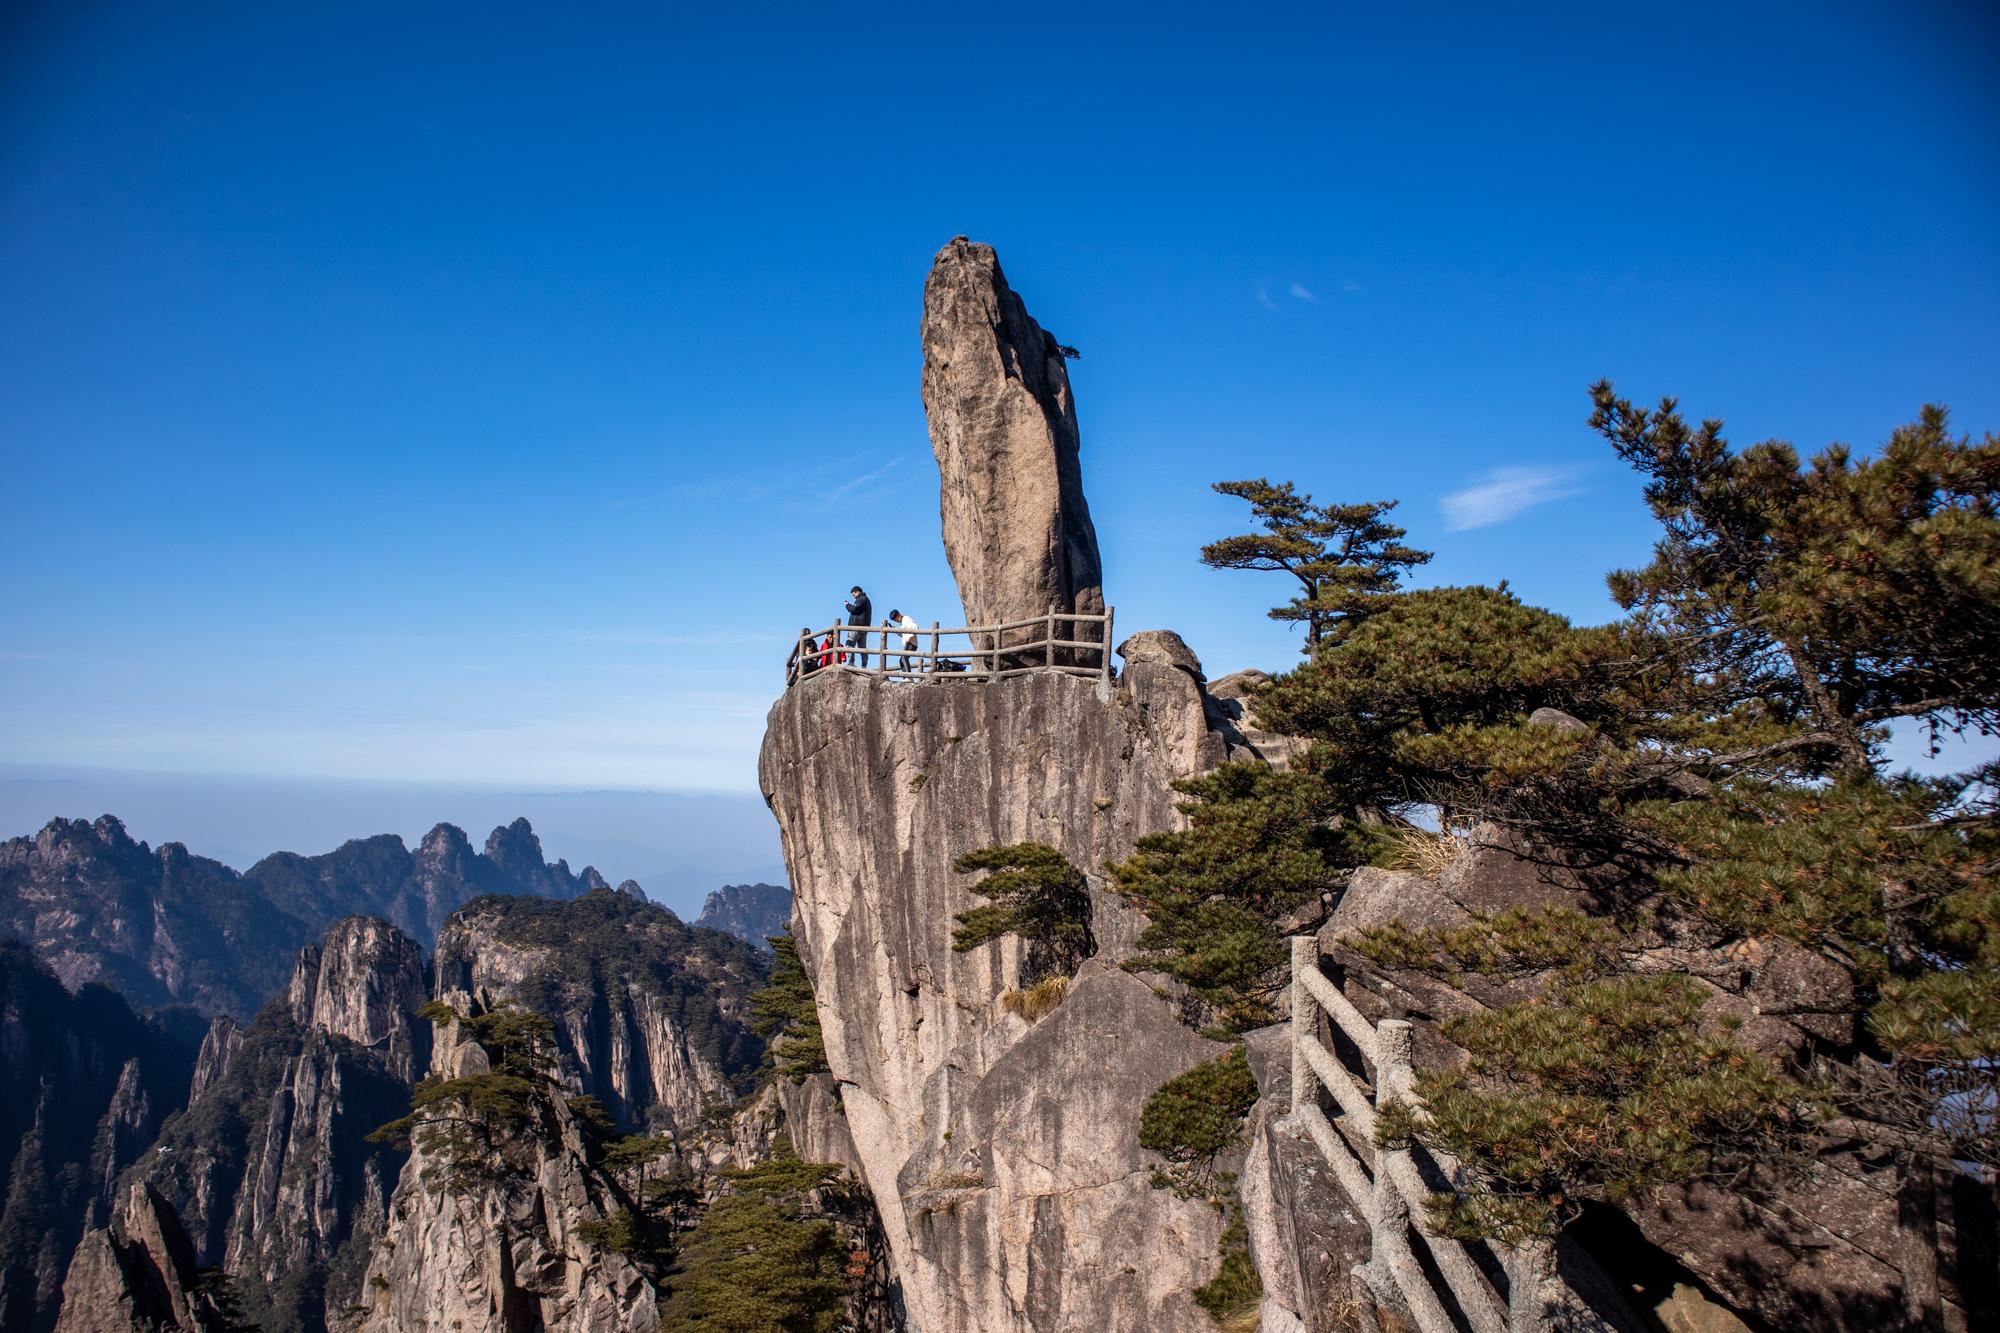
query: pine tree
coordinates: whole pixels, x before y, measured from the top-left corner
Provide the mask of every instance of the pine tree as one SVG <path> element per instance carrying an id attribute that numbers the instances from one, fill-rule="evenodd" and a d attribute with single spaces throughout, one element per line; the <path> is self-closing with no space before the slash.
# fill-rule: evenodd
<path id="1" fill-rule="evenodd" d="M 960 873 L 989 871 L 986 878 L 971 886 L 973 892 L 992 901 L 957 914 L 953 951 L 966 952 L 1011 933 L 1028 944 L 1019 984 L 1023 990 L 1048 977 L 1070 977 L 1096 948 L 1091 929 L 1092 910 L 1086 878 L 1058 850 L 1045 844 L 1025 843 L 987 848 L 962 855 L 953 864 Z"/>
<path id="2" fill-rule="evenodd" d="M 786 1139 L 778 1139 L 772 1159 L 752 1168 L 725 1172 L 726 1187 L 683 1238 L 670 1282 L 671 1292 L 660 1308 L 662 1328 L 670 1333 L 825 1333 L 836 1326 L 847 1285 L 845 1273 L 849 1249 L 838 1227 L 824 1217 L 814 1201 L 845 1192 L 838 1165 L 801 1162 Z"/>
<path id="3" fill-rule="evenodd" d="M 1497 589 L 1436 589 L 1376 597 L 1366 617 L 1259 696 L 1260 719 L 1313 743 L 1297 769 L 1333 828 L 1329 865 L 1368 859 L 1370 837 L 1427 805 L 1492 819 L 1546 845 L 1591 851 L 1611 910 L 1488 914 L 1451 929 L 1369 931 L 1346 942 L 1377 965 L 1459 982 L 1468 972 L 1504 975 L 1525 999 L 1442 1024 L 1469 1060 L 1418 1080 L 1429 1115 L 1384 1114 L 1384 1141 L 1413 1137 L 1456 1156 L 1471 1169 L 1470 1187 L 1435 1205 L 1458 1233 L 1515 1237 L 1558 1230 L 1585 1200 L 1621 1201 L 1668 1182 L 1729 1178 L 1793 1161 L 1804 1146 L 1860 1143 L 1894 1161 L 1906 1217 L 1934 1216 L 1932 1192 L 1964 1162 L 2000 1163 L 1990 1108 L 2000 1103 L 2000 854 L 1995 768 L 1928 781 L 1883 771 L 1884 726 L 1899 718 L 1940 733 L 2000 730 L 2000 440 L 1949 436 L 1943 411 L 1928 408 L 1869 459 L 1837 446 L 1806 462 L 1782 443 L 1732 451 L 1716 422 L 1687 426 L 1671 400 L 1644 412 L 1597 385 L 1592 422 L 1640 473 L 1663 534 L 1650 565 L 1609 578 L 1626 620 L 1580 630 Z M 1846 982 L 1822 1018 L 1849 1017 L 1851 1038 L 1818 1024 L 1800 1063 L 1752 1050 L 1701 1002 L 1708 991 L 1688 975 L 1658 972 L 1662 944 L 1692 956 L 1734 961 L 1782 947 L 1808 950 Z M 1202 817 L 1221 827 L 1252 817 L 1258 796 L 1216 789 Z M 1935 1273 L 1910 1272 L 1909 1292 L 1935 1291 Z M 1259 948 L 1246 918 L 1236 955 Z"/>
<path id="4" fill-rule="evenodd" d="M 1430 561 L 1430 554 L 1399 543 L 1406 531 L 1386 521 L 1385 515 L 1396 506 L 1394 501 L 1322 506 L 1296 491 L 1291 481 L 1276 484 L 1262 478 L 1214 483 L 1214 491 L 1246 500 L 1264 530 L 1219 540 L 1202 547 L 1201 561 L 1212 568 L 1289 573 L 1301 586 L 1300 595 L 1269 613 L 1273 619 L 1305 624 L 1307 653 L 1362 617 L 1378 596 L 1391 590 L 1410 569 Z"/>
<path id="5" fill-rule="evenodd" d="M 1285 959 L 1278 921 L 1333 887 L 1338 836 L 1326 826 L 1330 807 L 1321 784 L 1308 775 L 1276 771 L 1261 763 L 1236 763 L 1175 784 L 1188 828 L 1141 837 L 1131 857 L 1109 867 L 1114 890 L 1131 898 L 1148 919 L 1127 969 L 1162 973 L 1188 987 L 1190 1016 L 1197 1025 L 1210 1021 L 1231 1034 L 1269 1022 Z"/>
<path id="6" fill-rule="evenodd" d="M 1645 479 L 1645 499 L 1664 532 L 1649 566 L 1611 575 L 1611 592 L 1636 620 L 1673 648 L 1684 673 L 1711 678 L 1798 729 L 1777 742 L 1785 753 L 1813 753 L 1851 774 L 1866 776 L 1881 723 L 1913 717 L 1936 730 L 1993 729 L 2000 720 L 2000 551 L 1995 551 L 1996 491 L 2000 491 L 2000 436 L 1951 438 L 1944 409 L 1926 406 L 1917 422 L 1896 431 L 1875 457 L 1857 461 L 1847 446 L 1832 446 L 1803 466 L 1793 446 L 1774 440 L 1734 453 L 1713 419 L 1691 429 L 1670 397 L 1652 412 L 1636 408 L 1604 381 L 1592 387 L 1592 424 Z"/>
<path id="7" fill-rule="evenodd" d="M 768 984 L 752 995 L 750 1002 L 754 1032 L 766 1038 L 766 1062 L 778 1075 L 798 1081 L 812 1074 L 828 1071 L 820 1019 L 811 983 L 800 960 L 795 942 L 789 934 L 769 937 L 774 958 Z"/>
<path id="8" fill-rule="evenodd" d="M 553 1023 L 545 1016 L 506 1002 L 478 1014 L 462 1014 L 441 1000 L 423 1006 L 419 1015 L 436 1025 L 459 1024 L 465 1039 L 478 1043 L 489 1059 L 486 1072 L 453 1077 L 427 1076 L 414 1089 L 409 1113 L 377 1128 L 366 1137 L 408 1152 L 413 1145 L 444 1158 L 454 1182 L 469 1184 L 503 1175 L 509 1168 L 509 1150 L 520 1137 L 550 1114 L 562 1090 L 554 1070 L 556 1052 Z"/>

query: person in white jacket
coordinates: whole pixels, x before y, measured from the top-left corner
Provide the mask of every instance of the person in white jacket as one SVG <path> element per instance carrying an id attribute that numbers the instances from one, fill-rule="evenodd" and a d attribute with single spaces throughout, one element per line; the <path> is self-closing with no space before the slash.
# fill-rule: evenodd
<path id="1" fill-rule="evenodd" d="M 917 652 L 918 644 L 918 636 L 913 632 L 919 628 L 916 621 L 899 610 L 891 609 L 887 623 L 892 628 L 903 630 L 902 645 L 905 654 Z M 900 655 L 900 669 L 906 672 L 910 670 L 910 658 L 906 655 Z"/>

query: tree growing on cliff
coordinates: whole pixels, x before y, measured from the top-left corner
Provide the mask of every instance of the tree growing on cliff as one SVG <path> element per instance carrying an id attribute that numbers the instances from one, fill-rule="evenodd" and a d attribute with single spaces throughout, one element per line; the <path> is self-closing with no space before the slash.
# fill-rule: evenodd
<path id="1" fill-rule="evenodd" d="M 676 1264 L 667 1280 L 672 1290 L 660 1307 L 662 1327 L 670 1333 L 826 1333 L 838 1324 L 841 1302 L 848 1289 L 847 1264 L 852 1248 L 826 1213 L 839 1210 L 847 1194 L 837 1165 L 801 1161 L 781 1136 L 771 1160 L 748 1169 L 725 1171 L 725 1187 L 682 1239 Z"/>
<path id="2" fill-rule="evenodd" d="M 766 1062 L 776 1074 L 797 1081 L 828 1069 L 820 1019 L 812 987 L 792 938 L 788 934 L 767 937 L 773 953 L 771 974 L 766 985 L 751 996 L 752 1029 L 766 1040 Z"/>
<path id="3" fill-rule="evenodd" d="M 1246 500 L 1263 531 L 1228 537 L 1202 547 L 1201 560 L 1212 568 L 1289 573 L 1300 584 L 1299 596 L 1269 612 L 1272 619 L 1305 624 L 1307 653 L 1364 615 L 1376 597 L 1391 590 L 1408 570 L 1429 561 L 1431 554 L 1400 544 L 1406 530 L 1387 522 L 1385 515 L 1396 506 L 1394 501 L 1338 505 L 1316 505 L 1289 481 L 1275 484 L 1260 478 L 1214 483 L 1214 491 Z"/>
<path id="4" fill-rule="evenodd" d="M 1281 920 L 1318 898 L 1334 884 L 1339 834 L 1328 827 L 1329 807 L 1323 785 L 1308 775 L 1276 771 L 1261 763 L 1236 763 L 1175 784 L 1188 827 L 1140 838 L 1132 855 L 1108 868 L 1114 890 L 1129 897 L 1148 919 L 1127 969 L 1162 973 L 1189 988 L 1188 1017 L 1198 1026 L 1213 1023 L 1229 1034 L 1273 1020 L 1272 999 L 1284 983 Z"/>
<path id="5" fill-rule="evenodd" d="M 416 1147 L 444 1158 L 455 1181 L 471 1184 L 505 1170 L 508 1147 L 549 1113 L 561 1088 L 554 1075 L 555 1046 L 553 1022 L 543 1015 L 504 1002 L 478 1014 L 464 1014 L 440 1000 L 423 1006 L 418 1015 L 439 1026 L 458 1024 L 465 1039 L 476 1043 L 488 1057 L 486 1071 L 453 1077 L 427 1076 L 415 1087 L 409 1113 L 377 1128 L 366 1137 L 406 1152 Z"/>
<path id="6" fill-rule="evenodd" d="M 1083 960 L 1095 952 L 1089 891 L 1084 875 L 1056 848 L 1035 842 L 989 847 L 961 855 L 953 864 L 959 873 L 990 872 L 970 890 L 991 901 L 956 915 L 953 951 L 966 952 L 1009 934 L 1019 936 L 1027 944 L 1019 985 L 1024 990 L 1049 977 L 1073 977 Z"/>

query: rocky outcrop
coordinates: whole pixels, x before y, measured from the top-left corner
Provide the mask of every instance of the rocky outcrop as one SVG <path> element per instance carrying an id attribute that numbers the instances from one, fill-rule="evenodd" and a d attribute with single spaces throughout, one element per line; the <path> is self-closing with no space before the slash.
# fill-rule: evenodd
<path id="1" fill-rule="evenodd" d="M 364 1313 L 352 1326 L 359 1333 L 427 1333 L 431 1330 L 547 1330 L 558 1333 L 647 1333 L 658 1327 L 655 1289 L 630 1261 L 582 1235 L 581 1224 L 604 1221 L 622 1205 L 601 1173 L 591 1167 L 581 1127 L 559 1098 L 537 1106 L 537 1121 L 508 1144 L 509 1169 L 470 1176 L 418 1143 L 390 1200 L 385 1238 L 372 1250 L 357 1299 Z M 487 1059 L 479 1046 L 454 1039 L 455 1025 L 441 1037 L 433 1059 L 436 1072 L 454 1077 L 484 1071 Z"/>
<path id="2" fill-rule="evenodd" d="M 68 1275 L 57 1333 L 224 1333 L 235 1325 L 196 1265 L 193 1249 L 170 1203 L 141 1182 L 132 1187 L 118 1216 L 105 1228 L 91 1232 L 82 1245 Z"/>
<path id="3" fill-rule="evenodd" d="M 320 1333 L 329 1286 L 351 1296 L 370 1243 L 380 1232 L 403 1156 L 386 1145 L 367 1142 L 368 1133 L 407 1110 L 412 1080 L 428 1057 L 429 1025 L 415 1017 L 427 994 L 420 952 L 414 942 L 384 921 L 358 918 L 337 923 L 320 944 L 301 951 L 291 985 L 244 1030 L 218 1019 L 204 1044 L 196 1095 L 185 1112 L 171 1118 L 128 1177 L 172 1214 L 198 1267 L 228 1272 L 250 1317 L 270 1333 Z M 120 1300 L 138 1303 L 142 1293 L 128 1290 Z"/>
<path id="4" fill-rule="evenodd" d="M 944 542 L 969 624 L 993 624 L 1043 615 L 1050 609 L 1092 614 L 1104 610 L 1096 536 L 1082 490 L 1076 415 L 1062 346 L 1029 316 L 1020 297 L 1009 287 L 992 247 L 958 237 L 939 251 L 926 281 L 921 336 L 924 357 L 921 392 L 940 475 Z"/>
<path id="5" fill-rule="evenodd" d="M 529 898 L 490 898 L 470 903 L 440 933 L 435 967 L 437 997 L 457 1007 L 484 1010 L 509 1001 L 548 1015 L 555 1022 L 565 1073 L 575 1092 L 596 1096 L 623 1129 L 688 1129 L 709 1109 L 730 1104 L 753 1076 L 763 1045 L 749 1030 L 748 996 L 768 972 L 763 955 L 746 943 L 717 931 L 689 927 L 666 909 L 622 893 L 602 889 L 569 903 Z"/>
<path id="6" fill-rule="evenodd" d="M 1256 693 L 1273 679 L 1268 673 L 1247 668 L 1220 678 L 1208 685 L 1211 724 L 1225 736 L 1231 760 L 1257 760 L 1278 768 L 1286 768 L 1306 749 L 1306 742 L 1300 738 L 1268 730 L 1262 724 L 1256 704 Z"/>
<path id="7" fill-rule="evenodd" d="M 152 1141 L 162 1121 L 183 1104 L 194 1052 L 177 1032 L 135 1015 L 119 996 L 93 984 L 73 994 L 19 942 L 0 940 L 0 1328 L 42 1333 L 53 1326 L 74 1252 L 87 1227 L 104 1225 L 116 1199 L 115 1181 Z"/>
<path id="8" fill-rule="evenodd" d="M 387 923 L 373 918 L 351 918 L 335 925 L 321 944 L 302 951 L 287 995 L 293 1023 L 300 1029 L 342 1038 L 375 1055 L 385 1071 L 402 1082 L 413 1083 L 427 1060 L 428 1026 L 414 1017 L 427 998 L 421 952 L 413 939 Z"/>
<path id="9" fill-rule="evenodd" d="M 725 886 L 708 894 L 695 925 L 724 931 L 769 952 L 768 938 L 788 932 L 791 912 L 791 892 L 787 886 L 758 883 Z"/>
<path id="10" fill-rule="evenodd" d="M 1142 835 L 1176 825 L 1172 780 L 1220 762 L 1225 742 L 1207 727 L 1198 667 L 1137 653 L 1108 699 L 1089 680 L 1044 673 L 984 684 L 895 685 L 834 672 L 794 689 L 771 710 L 759 771 L 778 821 L 795 896 L 793 931 L 816 993 L 827 1053 L 864 1179 L 874 1194 L 913 1326 L 930 1333 L 1103 1328 L 1208 1329 L 1189 1293 L 1214 1274 L 1221 1221 L 1212 1207 L 1149 1188 L 1150 1169 L 1136 1143 L 1140 1104 L 1160 1083 L 1220 1049 L 1181 1026 L 1171 1005 L 1115 964 L 1129 954 L 1139 922 L 1099 876 Z M 1055 1012 L 1032 1024 L 998 1002 L 1018 982 L 1022 949 L 1012 936 L 964 953 L 952 949 L 953 916 L 978 902 L 950 864 L 962 852 L 1020 840 L 1051 843 L 1088 874 L 1099 950 Z"/>
<path id="11" fill-rule="evenodd" d="M 213 1019 L 198 1051 L 188 1097 L 190 1103 L 198 1100 L 205 1091 L 221 1079 L 242 1044 L 242 1032 L 235 1019 L 224 1013 Z"/>

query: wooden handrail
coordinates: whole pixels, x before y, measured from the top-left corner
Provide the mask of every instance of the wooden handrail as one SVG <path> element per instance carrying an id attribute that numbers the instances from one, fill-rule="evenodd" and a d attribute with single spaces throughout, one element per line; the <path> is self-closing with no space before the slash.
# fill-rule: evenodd
<path id="1" fill-rule="evenodd" d="M 934 625 L 907 630 L 900 626 L 880 623 L 853 625 L 838 622 L 811 632 L 816 635 L 838 632 L 845 633 L 857 632 L 902 634 L 911 633 L 950 635 L 988 634 L 1013 629 L 1046 627 L 1048 616 L 1038 616 L 1031 620 L 1005 622 L 993 625 L 953 627 Z M 1108 625 L 1112 618 L 1111 612 L 1101 613 L 1055 613 L 1055 620 Z M 1094 640 L 1090 646 L 1097 646 Z"/>
<path id="2" fill-rule="evenodd" d="M 1447 1292 L 1473 1333 L 1534 1333 L 1547 1325 L 1538 1283 L 1551 1270 L 1547 1245 L 1508 1248 L 1500 1257 L 1510 1290 L 1503 1295 L 1489 1280 L 1464 1244 L 1434 1231 L 1425 1206 L 1432 1190 L 1418 1167 L 1413 1145 L 1375 1147 L 1374 1134 L 1379 1109 L 1392 1098 L 1409 1103 L 1421 1117 L 1426 1109 L 1414 1093 L 1410 1022 L 1396 1018 L 1370 1023 L 1320 970 L 1316 936 L 1291 938 L 1292 1116 L 1331 1166 L 1344 1191 L 1369 1222 L 1372 1255 L 1355 1273 L 1379 1298 L 1397 1294 L 1421 1333 L 1458 1333 L 1443 1299 Z M 1354 1044 L 1373 1071 L 1352 1071 L 1318 1039 L 1319 1015 L 1324 1013 Z M 1317 1095 L 1322 1089 L 1334 1098 L 1342 1121 L 1367 1148 L 1358 1151 L 1320 1108 Z M 1463 1177 L 1460 1163 L 1425 1152 L 1454 1186 Z M 1412 1250 L 1412 1233 L 1421 1239 L 1435 1267 L 1427 1271 Z"/>
<path id="3" fill-rule="evenodd" d="M 1108 691 L 1112 677 L 1112 607 L 1100 613 L 1062 612 L 1053 607 L 1040 617 L 985 626 L 945 627 L 935 622 L 929 627 L 896 624 L 832 625 L 796 637 L 787 688 L 809 675 L 836 669 L 871 676 L 936 681 L 955 679 L 993 681 L 1026 674 L 1051 673 L 1099 679 L 1101 691 Z M 1041 637 L 1009 641 L 1008 631 L 1039 629 Z M 1082 638 L 1080 627 L 1102 625 L 1101 637 Z M 955 636 L 967 639 L 965 646 L 947 645 L 942 641 Z M 953 663 L 959 669 L 939 671 L 939 663 Z M 1071 627 L 1066 637 L 1057 627 L 1066 623 Z"/>

